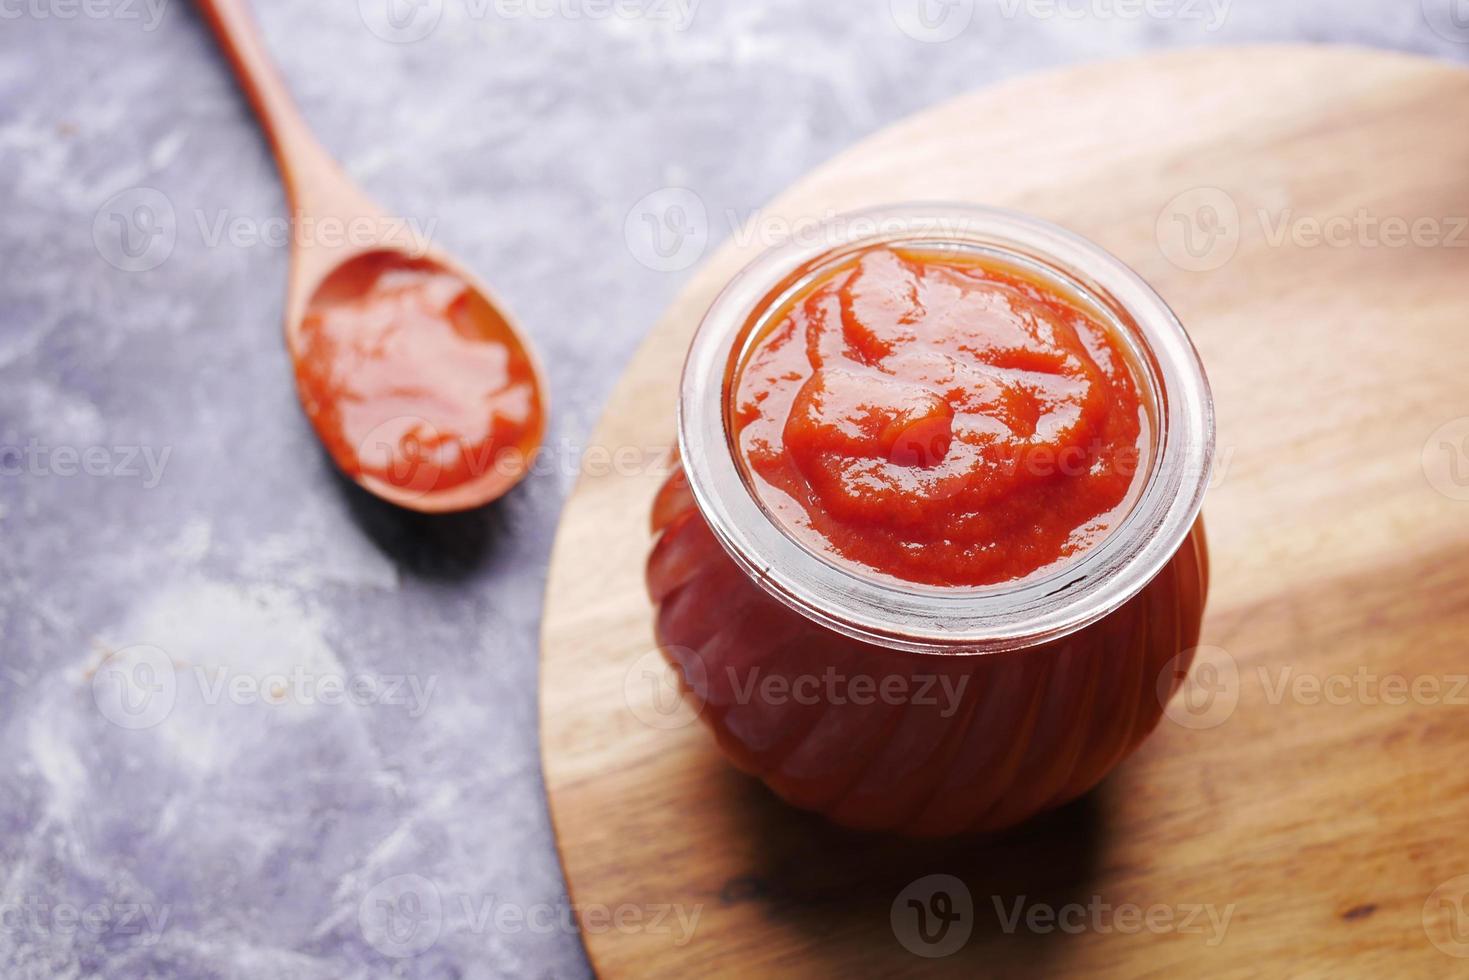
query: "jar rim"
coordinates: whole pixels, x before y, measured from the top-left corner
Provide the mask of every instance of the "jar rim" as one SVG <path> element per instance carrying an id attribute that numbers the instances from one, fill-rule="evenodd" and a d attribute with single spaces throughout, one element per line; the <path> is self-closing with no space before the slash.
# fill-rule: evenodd
<path id="1" fill-rule="evenodd" d="M 1215 436 L 1213 402 L 1202 362 L 1180 322 L 1159 295 L 1123 262 L 1085 238 L 1047 221 L 1008 210 L 958 203 L 913 203 L 837 214 L 801 237 L 768 249 L 741 271 L 716 298 L 698 328 L 684 366 L 678 412 L 678 445 L 694 501 L 725 550 L 766 592 L 807 618 L 856 640 L 914 653 L 967 654 L 1003 652 L 1060 639 L 1102 619 L 1142 591 L 1183 546 L 1197 519 L 1212 472 Z M 939 589 L 867 574 L 822 557 L 798 542 L 760 503 L 737 461 L 727 410 L 737 359 L 759 316 L 774 313 L 773 293 L 827 255 L 883 244 L 912 248 L 967 248 L 988 251 L 1060 276 L 1115 317 L 1153 376 L 1155 446 L 1148 471 L 1130 512 L 1098 542 L 1053 570 L 997 586 Z"/>

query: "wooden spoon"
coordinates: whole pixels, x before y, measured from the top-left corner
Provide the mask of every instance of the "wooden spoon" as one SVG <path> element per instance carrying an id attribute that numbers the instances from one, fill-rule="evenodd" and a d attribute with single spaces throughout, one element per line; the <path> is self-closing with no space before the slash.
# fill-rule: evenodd
<path id="1" fill-rule="evenodd" d="M 410 233 L 405 223 L 393 221 L 355 186 L 310 131 L 268 55 L 244 0 L 200 0 L 200 7 L 219 40 L 272 145 L 290 205 L 294 230 L 286 306 L 286 338 L 304 408 L 340 468 L 362 487 L 386 501 L 418 512 L 439 513 L 467 510 L 498 499 L 524 478 L 544 436 L 547 386 L 537 358 L 515 324 L 487 288 L 452 259 Z M 308 359 L 311 338 L 302 326 L 325 306 L 350 304 L 384 272 L 410 277 L 450 277 L 464 286 L 452 329 L 461 336 L 505 345 L 508 359 L 528 378 L 515 400 L 523 415 L 507 453 L 456 464 L 457 478 L 448 481 L 419 472 L 414 479 L 391 479 L 355 463 L 364 447 L 344 444 L 339 413 L 324 412 L 320 392 L 306 383 L 314 368 Z M 406 432 L 400 424 L 388 438 L 422 439 L 422 431 Z M 412 465 L 437 466 L 431 453 L 413 456 Z M 481 412 L 481 406 L 458 404 L 456 414 Z M 303 227 L 323 230 L 320 234 L 302 234 Z M 441 401 L 460 397 L 458 393 L 444 392 Z M 430 430 L 436 421 L 422 413 Z M 360 404 L 346 406 L 360 414 Z M 435 436 L 453 438 L 448 430 Z"/>

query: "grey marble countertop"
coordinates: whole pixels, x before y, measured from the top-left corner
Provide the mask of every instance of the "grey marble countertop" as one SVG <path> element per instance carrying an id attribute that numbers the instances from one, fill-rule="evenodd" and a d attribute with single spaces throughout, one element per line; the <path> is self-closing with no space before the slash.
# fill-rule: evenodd
<path id="1" fill-rule="evenodd" d="M 0 0 L 0 737 L 0 976 L 269 978 L 581 976 L 589 970 L 569 913 L 543 796 L 536 733 L 537 622 L 551 535 L 576 467 L 549 467 L 492 509 L 443 521 L 415 518 L 374 503 L 335 475 L 298 408 L 280 337 L 285 264 L 282 190 L 267 150 L 197 13 L 183 0 Z M 846 3 L 667 0 L 354 0 L 333 4 L 257 0 L 260 23 L 306 115 L 354 177 L 389 209 L 414 218 L 496 286 L 538 341 L 557 397 L 551 443 L 572 460 L 632 349 L 702 256 L 790 181 L 866 134 L 946 97 L 1016 73 L 1170 46 L 1282 40 L 1358 43 L 1469 61 L 1469 12 L 1460 0 L 1151 0 L 1142 16 L 1129 0 L 882 0 Z M 671 251 L 641 238 L 639 212 L 669 187 L 691 190 L 705 210 L 695 244 Z"/>

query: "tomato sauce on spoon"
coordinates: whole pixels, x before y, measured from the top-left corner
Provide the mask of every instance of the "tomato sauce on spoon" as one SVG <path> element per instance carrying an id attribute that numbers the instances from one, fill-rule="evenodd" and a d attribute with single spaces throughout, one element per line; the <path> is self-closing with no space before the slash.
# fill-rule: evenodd
<path id="1" fill-rule="evenodd" d="M 370 253 L 343 265 L 322 284 L 309 303 L 300 327 L 297 376 L 304 407 L 337 465 L 351 477 L 370 476 L 404 490 L 422 493 L 452 489 L 500 467 L 508 472 L 522 469 L 540 441 L 544 411 L 533 364 L 501 315 L 477 290 L 445 266 L 392 253 Z"/>

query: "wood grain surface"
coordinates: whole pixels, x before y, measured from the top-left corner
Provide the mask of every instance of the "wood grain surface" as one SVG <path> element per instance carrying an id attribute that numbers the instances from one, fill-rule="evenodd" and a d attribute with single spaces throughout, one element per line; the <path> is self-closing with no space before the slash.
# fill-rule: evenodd
<path id="1" fill-rule="evenodd" d="M 1013 207 L 1067 225 L 1125 259 L 1169 300 L 1198 344 L 1216 390 L 1220 465 L 1206 508 L 1215 563 L 1203 669 L 1153 739 L 1088 799 L 999 839 L 920 844 L 840 832 L 783 805 L 723 762 L 703 726 L 666 721 L 641 670 L 657 663 L 642 576 L 657 466 L 587 471 L 565 510 L 549 581 L 543 634 L 542 741 L 546 786 L 565 870 L 593 964 L 603 977 L 728 975 L 1205 976 L 1439 977 L 1469 973 L 1469 843 L 1469 205 L 1469 73 L 1425 60 L 1352 49 L 1276 47 L 1193 51 L 1025 78 L 960 98 L 878 134 L 804 179 L 764 212 L 788 222 L 897 200 L 950 199 Z M 677 379 L 690 336 L 714 293 L 761 245 L 756 241 L 715 254 L 652 332 L 616 390 L 593 445 L 644 449 L 672 442 Z M 968 941 L 944 959 L 919 956 L 900 941 L 893 903 L 910 883 L 937 873 L 959 879 Z M 686 918 L 652 921 L 664 905 Z"/>

